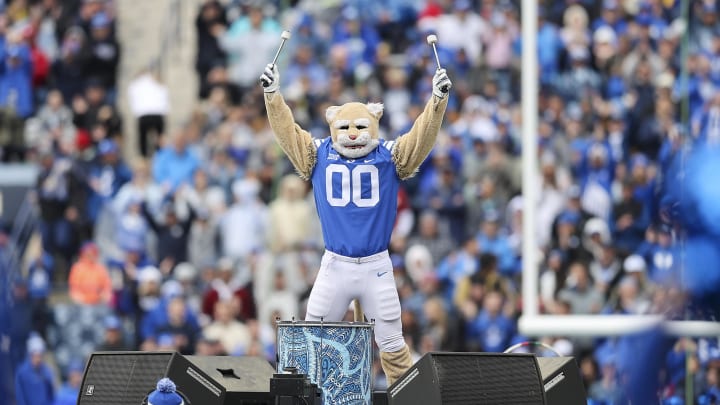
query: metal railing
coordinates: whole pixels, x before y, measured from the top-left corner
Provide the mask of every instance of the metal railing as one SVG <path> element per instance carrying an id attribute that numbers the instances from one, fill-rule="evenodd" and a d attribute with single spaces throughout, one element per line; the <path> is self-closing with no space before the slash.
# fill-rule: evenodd
<path id="1" fill-rule="evenodd" d="M 166 60 L 171 51 L 178 47 L 182 46 L 182 22 L 183 0 L 170 0 L 167 13 L 167 17 L 163 19 L 164 23 L 161 40 L 160 49 L 157 55 L 149 61 L 147 67 L 158 72 L 162 72 Z"/>
<path id="2" fill-rule="evenodd" d="M 0 272 L 2 287 L 0 290 L 0 299 L 6 304 L 10 303 L 12 291 L 10 287 L 17 277 L 22 274 L 22 261 L 30 241 L 37 228 L 37 208 L 34 202 L 32 191 L 28 191 L 13 221 L 5 251 L 0 257 Z"/>
<path id="3" fill-rule="evenodd" d="M 7 265 L 10 272 L 15 272 L 12 276 L 14 277 L 20 269 L 22 261 L 30 241 L 37 228 L 37 208 L 34 200 L 32 191 L 28 191 L 14 219 L 12 228 L 10 234 L 10 246 Z"/>

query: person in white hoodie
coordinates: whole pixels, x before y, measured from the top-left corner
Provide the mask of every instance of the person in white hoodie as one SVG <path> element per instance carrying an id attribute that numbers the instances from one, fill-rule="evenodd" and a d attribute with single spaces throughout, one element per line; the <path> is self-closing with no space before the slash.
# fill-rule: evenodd
<path id="1" fill-rule="evenodd" d="M 163 84 L 157 74 L 149 69 L 141 71 L 128 85 L 128 93 L 129 105 L 131 112 L 136 119 L 138 124 L 139 146 L 140 152 L 142 156 L 146 157 L 150 156 L 155 149 L 157 143 L 157 139 L 163 135 L 165 130 L 165 116 L 169 113 L 170 107 L 170 100 L 169 91 L 165 84 Z M 152 146 L 150 137 L 154 133 L 156 138 L 152 140 Z"/>

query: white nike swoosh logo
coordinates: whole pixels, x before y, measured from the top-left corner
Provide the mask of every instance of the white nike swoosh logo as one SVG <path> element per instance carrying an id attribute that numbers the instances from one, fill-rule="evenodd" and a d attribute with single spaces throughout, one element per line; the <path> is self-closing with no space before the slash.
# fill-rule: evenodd
<path id="1" fill-rule="evenodd" d="M 365 158 L 364 163 L 368 163 L 374 161 L 374 159 L 366 159 Z"/>

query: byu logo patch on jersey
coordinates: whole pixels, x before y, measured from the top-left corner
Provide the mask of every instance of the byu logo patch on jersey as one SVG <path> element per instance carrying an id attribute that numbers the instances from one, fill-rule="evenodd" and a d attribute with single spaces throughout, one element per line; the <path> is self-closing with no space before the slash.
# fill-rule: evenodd
<path id="1" fill-rule="evenodd" d="M 329 153 L 327 157 L 327 160 L 338 160 L 339 158 L 339 154 Z"/>

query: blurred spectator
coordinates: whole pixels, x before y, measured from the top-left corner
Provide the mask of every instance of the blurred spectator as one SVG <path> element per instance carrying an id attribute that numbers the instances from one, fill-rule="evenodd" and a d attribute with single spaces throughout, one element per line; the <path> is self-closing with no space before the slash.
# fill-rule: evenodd
<path id="1" fill-rule="evenodd" d="M 107 269 L 100 261 L 99 252 L 97 246 L 91 242 L 87 242 L 80 248 L 80 255 L 76 263 L 72 266 L 68 280 L 69 288 L 69 295 L 75 303 L 83 305 L 99 305 L 108 304 L 112 297 L 112 290 L 111 281 Z"/>
<path id="2" fill-rule="evenodd" d="M 60 43 L 59 58 L 52 63 L 50 78 L 50 85 L 58 89 L 63 94 L 63 99 L 69 102 L 75 100 L 75 97 L 82 94 L 85 84 L 85 69 L 88 59 L 86 51 L 85 53 L 87 37 L 84 31 L 79 26 L 71 26 L 62 32 L 62 38 Z"/>
<path id="3" fill-rule="evenodd" d="M 423 339 L 416 348 L 420 349 L 422 345 L 422 351 L 432 350 L 453 351 L 461 350 L 463 346 L 463 326 L 454 315 L 454 313 L 449 311 L 446 305 L 440 297 L 430 297 L 425 303 L 423 309 L 424 314 L 423 333 Z"/>
<path id="4" fill-rule="evenodd" d="M 120 215 L 125 212 L 132 202 L 140 201 L 144 201 L 152 211 L 158 210 L 164 197 L 164 193 L 160 185 L 154 182 L 151 176 L 150 169 L 150 165 L 147 160 L 139 159 L 132 163 L 132 177 L 129 182 L 122 185 L 115 195 L 113 201 L 115 214 Z"/>
<path id="5" fill-rule="evenodd" d="M 438 279 L 442 284 L 445 294 L 445 299 L 447 303 L 451 303 L 456 292 L 456 288 L 463 278 L 470 277 L 479 270 L 478 256 L 481 244 L 474 238 L 469 238 L 462 244 L 462 249 L 452 252 L 441 262 L 437 265 L 436 275 Z"/>
<path id="6" fill-rule="evenodd" d="M 7 331 L 9 339 L 9 348 L 8 348 L 11 366 L 15 369 L 26 359 L 28 339 L 31 335 L 33 328 L 32 309 L 31 302 L 29 298 L 27 281 L 21 278 L 18 278 L 12 282 L 11 290 L 12 304 L 8 311 L 9 321 L 9 327 Z"/>
<path id="7" fill-rule="evenodd" d="M 326 91 L 327 83 L 327 72 L 323 66 L 318 62 L 312 52 L 312 48 L 307 45 L 300 45 L 296 50 L 293 56 L 293 62 L 286 70 L 283 77 L 283 81 L 287 86 L 300 94 L 306 94 L 310 96 L 315 96 Z"/>
<path id="8" fill-rule="evenodd" d="M 540 7 L 538 11 L 538 61 L 540 69 L 540 82 L 544 84 L 550 83 L 554 80 L 560 69 L 561 54 L 563 46 L 559 33 L 558 27 L 546 18 L 546 12 L 544 7 Z"/>
<path id="9" fill-rule="evenodd" d="M 467 325 L 468 343 L 469 350 L 477 350 L 491 352 L 502 352 L 509 346 L 511 338 L 515 335 L 515 327 L 511 319 L 503 314 L 504 296 L 500 291 L 492 290 L 487 292 L 483 300 L 482 307 L 476 318 L 470 320 Z"/>
<path id="10" fill-rule="evenodd" d="M 519 36 L 519 26 L 515 25 L 513 21 L 508 19 L 505 14 L 496 11 L 491 18 L 490 24 L 485 30 L 482 37 L 484 49 L 484 62 L 488 68 L 492 69 L 494 77 L 497 83 L 499 91 L 507 93 L 511 91 L 511 65 L 514 59 L 514 51 L 513 47 Z"/>
<path id="11" fill-rule="evenodd" d="M 179 286 L 178 290 L 185 298 L 188 310 L 201 316 L 202 306 L 202 300 L 198 272 L 197 268 L 188 262 L 178 263 L 173 272 L 173 278 L 167 282 L 170 283 L 175 283 Z"/>
<path id="12" fill-rule="evenodd" d="M 673 237 L 672 231 L 668 225 L 663 224 L 659 226 L 657 234 L 657 243 L 650 253 L 649 273 L 651 278 L 655 283 L 663 285 L 669 285 L 677 282 L 674 266 L 677 254 L 672 247 Z"/>
<path id="13" fill-rule="evenodd" d="M 167 313 L 166 322 L 157 325 L 152 333 L 159 350 L 164 345 L 163 336 L 171 336 L 171 347 L 183 354 L 192 354 L 194 350 L 196 341 L 200 331 L 196 323 L 189 319 L 187 315 L 187 309 L 183 296 L 176 296 L 169 299 L 166 307 Z"/>
<path id="14" fill-rule="evenodd" d="M 312 242 L 310 232 L 314 215 L 314 208 L 306 198 L 307 192 L 306 184 L 297 176 L 292 174 L 284 176 L 279 186 L 278 196 L 269 205 L 269 222 L 267 235 L 269 248 L 275 254 L 299 249 L 303 244 Z"/>
<path id="15" fill-rule="evenodd" d="M 607 245 L 602 247 L 600 254 L 595 260 L 591 262 L 589 267 L 591 277 L 597 290 L 603 293 L 606 299 L 610 292 L 615 289 L 623 275 L 622 268 L 620 261 L 617 257 L 615 248 L 611 245 Z"/>
<path id="16" fill-rule="evenodd" d="M 139 148 L 141 156 L 147 157 L 156 150 L 159 143 L 159 138 L 165 134 L 165 116 L 170 112 L 170 104 L 168 88 L 162 83 L 156 71 L 146 70 L 141 72 L 128 84 L 128 99 L 130 110 L 138 122 Z"/>
<path id="17" fill-rule="evenodd" d="M 416 284 L 419 288 L 423 281 L 429 278 L 436 280 L 436 270 L 431 253 L 425 245 L 419 244 L 415 244 L 406 249 L 405 258 L 396 258 L 393 267 L 405 271 L 411 282 Z"/>
<path id="18" fill-rule="evenodd" d="M 226 55 L 219 45 L 219 37 L 225 32 L 228 24 L 223 6 L 219 1 L 214 0 L 204 2 L 201 6 L 195 21 L 197 33 L 197 53 L 195 67 L 199 77 L 200 89 L 207 87 L 208 75 L 212 68 L 225 63 Z"/>
<path id="19" fill-rule="evenodd" d="M 290 320 L 300 317 L 298 301 L 298 294 L 294 292 L 288 284 L 286 275 L 282 269 L 277 269 L 274 274 L 272 289 L 262 300 L 257 300 L 258 314 L 257 318 L 261 324 L 272 322 L 271 315 L 278 314 L 282 320 Z"/>
<path id="20" fill-rule="evenodd" d="M 187 261 L 189 231 L 196 214 L 194 209 L 190 208 L 189 215 L 186 219 L 181 219 L 178 210 L 173 201 L 168 201 L 162 206 L 159 220 L 154 214 L 150 212 L 146 204 L 142 204 L 141 209 L 144 218 L 149 226 L 153 231 L 157 239 L 157 245 L 155 255 L 158 264 L 158 268 L 166 275 L 172 271 L 176 264 Z"/>
<path id="21" fill-rule="evenodd" d="M 422 245 L 429 249 L 432 259 L 432 263 L 438 263 L 452 251 L 454 244 L 453 240 L 445 233 L 441 229 L 438 221 L 438 217 L 436 213 L 432 211 L 423 211 L 419 217 L 418 226 L 418 234 L 408 240 L 407 246 Z"/>
<path id="22" fill-rule="evenodd" d="M 76 129 L 73 123 L 73 117 L 72 112 L 68 106 L 64 102 L 62 93 L 57 90 L 52 90 L 47 94 L 46 103 L 39 110 L 37 114 L 26 122 L 25 135 L 28 147 L 41 151 L 59 151 L 61 143 L 75 142 L 76 136 Z"/>
<path id="23" fill-rule="evenodd" d="M 249 329 L 246 325 L 236 319 L 237 314 L 236 311 L 237 307 L 230 301 L 216 301 L 214 309 L 214 321 L 203 328 L 202 333 L 205 339 L 214 340 L 218 340 L 222 345 L 225 352 L 231 354 L 240 354 L 247 353 L 251 342 L 251 337 Z"/>
<path id="24" fill-rule="evenodd" d="M 113 103 L 107 100 L 108 90 L 103 86 L 103 82 L 96 78 L 90 78 L 86 82 L 82 96 L 76 95 L 72 100 L 72 107 L 74 115 L 74 123 L 76 127 L 85 131 L 90 138 L 87 142 L 98 143 L 103 140 L 121 136 L 122 123 L 117 109 Z"/>
<path id="25" fill-rule="evenodd" d="M 0 65 L 0 112 L 2 116 L 0 131 L 0 148 L 2 148 L 2 161 L 7 162 L 11 160 L 20 161 L 24 158 L 25 146 L 23 135 L 24 121 L 34 112 L 34 105 L 32 89 L 32 62 L 30 58 L 30 49 L 25 45 L 17 42 L 12 38 L 8 38 Z"/>
<path id="26" fill-rule="evenodd" d="M 569 303 L 572 314 L 590 314 L 600 312 L 604 300 L 601 292 L 594 288 L 587 268 L 582 262 L 574 262 L 569 265 L 568 276 L 566 280 L 565 287 L 558 292 L 558 299 Z"/>
<path id="27" fill-rule="evenodd" d="M 161 304 L 161 297 L 162 273 L 158 268 L 152 265 L 148 265 L 139 269 L 137 276 L 137 302 L 136 307 L 137 309 L 136 318 L 141 320 L 141 325 L 137 333 L 140 339 L 144 339 L 152 334 L 156 325 L 163 322 L 166 316 L 166 312 Z"/>
<path id="28" fill-rule="evenodd" d="M 435 211 L 442 226 L 446 227 L 455 244 L 459 244 L 465 239 L 466 217 L 466 208 L 461 185 L 461 179 L 458 179 L 453 168 L 448 165 L 438 169 L 438 174 L 433 183 L 426 189 L 422 199 L 425 203 L 419 208 Z"/>
<path id="29" fill-rule="evenodd" d="M 193 173 L 197 170 L 200 164 L 198 158 L 188 147 L 188 140 L 186 134 L 178 132 L 173 134 L 166 144 L 157 153 L 152 162 L 152 176 L 154 181 L 162 187 L 163 191 L 167 193 L 176 191 L 180 186 L 191 182 Z"/>
<path id="30" fill-rule="evenodd" d="M 481 306 L 485 295 L 490 291 L 500 291 L 506 299 L 507 303 L 505 307 L 509 310 L 513 308 L 513 301 L 515 293 L 514 287 L 511 281 L 499 273 L 497 257 L 490 253 L 482 253 L 479 257 L 479 266 L 478 271 L 460 280 L 453 298 L 456 307 L 462 311 L 466 317 L 472 317 Z"/>
<path id="31" fill-rule="evenodd" d="M 276 20 L 264 15 L 264 9 L 260 2 L 254 2 L 247 7 L 246 13 L 241 16 L 231 23 L 226 31 L 224 25 L 215 25 L 215 36 L 219 37 L 220 48 L 228 54 L 228 71 L 230 80 L 241 88 L 243 94 L 257 85 L 257 78 L 263 72 L 265 62 L 272 59 L 277 47 L 278 35 L 281 31 L 280 26 Z"/>
<path id="32" fill-rule="evenodd" d="M 77 403 L 80 387 L 82 383 L 84 375 L 84 364 L 80 361 L 73 361 L 67 368 L 65 381 L 58 390 L 57 394 L 53 403 L 53 405 L 72 405 Z"/>
<path id="33" fill-rule="evenodd" d="M 593 382 L 588 389 L 588 396 L 594 400 L 604 403 L 617 403 L 621 398 L 621 388 L 614 358 L 614 354 L 610 354 L 603 357 L 599 360 L 601 371 L 600 370 L 601 379 Z"/>
<path id="34" fill-rule="evenodd" d="M 88 218 L 91 223 L 95 223 L 100 213 L 124 184 L 130 180 L 132 176 L 130 170 L 125 164 L 121 157 L 119 147 L 112 139 L 104 139 L 97 145 L 98 156 L 97 160 L 89 165 L 87 179 L 90 191 L 87 202 Z"/>
<path id="35" fill-rule="evenodd" d="M 249 280 L 249 270 L 243 262 L 238 266 L 239 270 L 236 273 L 236 266 L 232 259 L 225 257 L 218 260 L 215 268 L 213 278 L 209 283 L 207 291 L 204 293 L 202 301 L 202 312 L 209 317 L 213 317 L 215 305 L 219 301 L 229 301 L 237 299 L 236 303 L 240 306 L 237 309 L 237 315 L 241 320 L 245 320 L 255 318 L 256 314 L 252 285 L 248 284 Z"/>
<path id="36" fill-rule="evenodd" d="M 105 329 L 104 339 L 97 349 L 99 351 L 121 351 L 130 350 L 130 346 L 127 345 L 125 339 L 122 320 L 118 317 L 114 315 L 109 315 L 102 324 Z"/>
<path id="37" fill-rule="evenodd" d="M 48 325 L 51 321 L 49 304 L 48 300 L 50 296 L 54 279 L 54 265 L 52 257 L 49 253 L 42 251 L 35 259 L 31 261 L 28 267 L 27 280 L 28 294 L 31 302 L 33 330 L 37 331 L 42 337 L 46 337 L 46 330 Z"/>
<path id="38" fill-rule="evenodd" d="M 195 351 L 195 355 L 210 356 L 227 356 L 228 354 L 224 349 L 224 347 L 221 342 L 217 339 L 211 339 L 203 335 L 201 335 L 198 340 Z"/>
<path id="39" fill-rule="evenodd" d="M 17 370 L 15 376 L 15 390 L 16 400 L 18 405 L 45 405 L 53 403 L 55 395 L 54 378 L 54 373 L 44 359 L 46 352 L 46 348 L 44 340 L 36 335 L 32 335 L 27 342 L 27 349 L 28 357 Z"/>
<path id="40" fill-rule="evenodd" d="M 376 54 L 376 49 L 380 41 L 379 36 L 375 28 L 368 20 L 363 18 L 361 10 L 353 6 L 345 6 L 340 13 L 340 17 L 333 27 L 332 44 L 344 44 L 347 48 L 347 64 L 355 69 L 367 65 L 373 64 Z"/>
<path id="41" fill-rule="evenodd" d="M 134 196 L 127 201 L 127 206 L 121 211 L 114 212 L 117 217 L 115 237 L 119 248 L 124 252 L 133 252 L 142 257 L 148 253 L 146 246 L 148 238 L 148 232 L 150 228 L 146 219 L 142 213 L 143 202 L 139 196 Z"/>
<path id="42" fill-rule="evenodd" d="M 476 234 L 477 242 L 482 251 L 494 254 L 497 258 L 500 272 L 505 276 L 512 278 L 518 270 L 518 262 L 506 236 L 500 228 L 500 223 L 501 219 L 498 212 L 492 211 L 486 211 L 480 231 Z"/>
<path id="43" fill-rule="evenodd" d="M 549 252 L 544 263 L 544 267 L 541 271 L 539 284 L 540 286 L 540 297 L 541 303 L 546 313 L 555 313 L 557 303 L 556 301 L 557 293 L 561 290 L 564 285 L 566 275 L 564 259 L 564 255 L 560 250 L 554 249 Z"/>
<path id="44" fill-rule="evenodd" d="M 196 213 L 195 219 L 191 226 L 188 241 L 188 258 L 189 262 L 198 267 L 202 266 L 205 263 L 213 263 L 218 260 L 219 252 L 218 242 L 219 238 L 218 229 L 218 224 L 207 209 L 202 209 Z"/>
<path id="45" fill-rule="evenodd" d="M 483 51 L 482 47 L 483 43 L 482 38 L 489 28 L 487 22 L 477 12 L 473 10 L 471 1 L 467 0 L 456 0 L 452 2 L 452 12 L 440 15 L 435 20 L 428 24 L 428 28 L 433 27 L 437 33 L 438 37 L 442 39 L 441 44 L 446 47 L 456 52 L 462 49 L 473 66 L 477 66 L 480 62 Z"/>
<path id="46" fill-rule="evenodd" d="M 97 78 L 100 82 L 102 86 L 108 90 L 108 101 L 113 104 L 115 97 L 117 70 L 119 65 L 120 57 L 120 45 L 115 38 L 111 25 L 112 21 L 106 13 L 102 12 L 98 12 L 91 18 L 90 25 L 90 34 L 89 39 L 86 45 L 88 49 L 89 57 L 85 69 L 86 77 Z"/>
<path id="47" fill-rule="evenodd" d="M 223 216 L 220 223 L 222 254 L 235 260 L 240 260 L 250 263 L 253 255 L 259 253 L 267 240 L 268 210 L 264 203 L 259 199 L 260 183 L 253 178 L 237 179 L 232 185 L 232 194 L 234 198 L 234 202 Z"/>
<path id="48" fill-rule="evenodd" d="M 644 209 L 642 203 L 635 198 L 633 184 L 629 182 L 624 182 L 622 186 L 621 200 L 615 203 L 613 210 L 614 224 L 613 239 L 617 248 L 624 253 L 634 252 L 642 242 L 645 230 L 648 224 L 647 212 Z"/>

